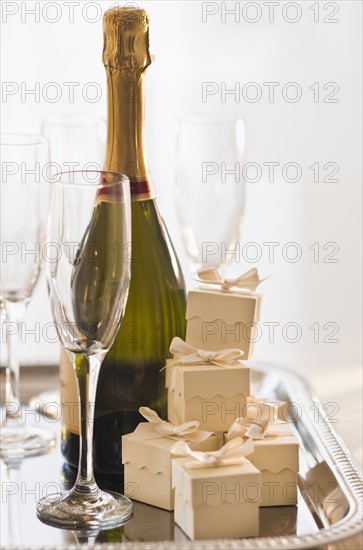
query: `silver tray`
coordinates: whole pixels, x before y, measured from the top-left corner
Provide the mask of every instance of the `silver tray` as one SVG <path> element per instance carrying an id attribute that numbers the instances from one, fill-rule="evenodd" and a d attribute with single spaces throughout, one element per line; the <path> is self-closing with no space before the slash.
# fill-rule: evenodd
<path id="1" fill-rule="evenodd" d="M 61 488 L 62 458 L 58 446 L 56 451 L 46 456 L 25 460 L 22 464 L 8 467 L 1 463 L 2 496 L 1 501 L 1 548 L 68 549 L 83 547 L 133 549 L 186 549 L 190 548 L 241 549 L 256 549 L 361 548 L 357 536 L 361 534 L 363 511 L 363 479 L 349 451 L 335 431 L 318 399 L 313 393 L 307 382 L 287 369 L 251 362 L 253 393 L 289 402 L 290 420 L 301 443 L 300 489 L 298 506 L 274 507 L 260 509 L 260 538 L 226 540 L 190 541 L 174 523 L 173 514 L 150 506 L 135 502 L 134 518 L 122 529 L 112 533 L 105 531 L 101 533 L 77 533 L 53 528 L 42 524 L 35 516 L 35 501 L 53 484 Z M 53 426 L 60 430 L 59 422 L 53 422 Z M 50 420 L 40 419 L 41 423 L 48 422 L 48 428 Z M 350 541 L 346 547 L 342 541 Z"/>

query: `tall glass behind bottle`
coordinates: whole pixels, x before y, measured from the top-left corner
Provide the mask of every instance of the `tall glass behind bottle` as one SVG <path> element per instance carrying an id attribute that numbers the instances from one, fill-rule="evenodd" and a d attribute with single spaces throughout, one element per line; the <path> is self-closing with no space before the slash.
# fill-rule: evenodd
<path id="1" fill-rule="evenodd" d="M 122 476 L 121 447 L 121 435 L 131 432 L 142 419 L 137 410 L 143 405 L 156 409 L 161 416 L 166 415 L 166 398 L 164 378 L 160 372 L 169 354 L 169 345 L 174 336 L 185 337 L 185 296 L 184 283 L 179 263 L 157 205 L 144 153 L 144 72 L 151 62 L 149 51 L 149 20 L 146 11 L 132 8 L 113 8 L 104 14 L 104 44 L 103 61 L 106 68 L 108 96 L 108 128 L 105 169 L 127 174 L 130 178 L 132 198 L 132 243 L 129 248 L 129 260 L 131 264 L 131 281 L 128 301 L 122 325 L 114 344 L 105 359 L 99 378 L 96 400 L 94 432 L 94 464 L 96 473 Z M 71 407 L 63 407 L 63 418 L 62 451 L 69 464 L 76 466 L 78 461 L 78 427 L 77 416 Z M 74 389 L 70 363 L 63 357 L 61 369 L 62 403 L 74 402 Z"/>

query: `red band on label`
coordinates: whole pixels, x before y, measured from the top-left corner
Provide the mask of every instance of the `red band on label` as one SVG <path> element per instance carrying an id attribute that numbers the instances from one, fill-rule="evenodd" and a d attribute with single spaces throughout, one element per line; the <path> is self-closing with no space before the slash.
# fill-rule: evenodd
<path id="1" fill-rule="evenodd" d="M 154 198 L 153 188 L 150 181 L 146 179 L 137 181 L 130 179 L 130 183 L 131 197 L 134 200 L 145 200 L 149 199 Z"/>
<path id="2" fill-rule="evenodd" d="M 111 185 L 106 185 L 97 189 L 96 198 L 96 202 L 100 201 L 105 200 L 113 202 L 123 200 L 123 189 L 121 185 L 115 185 L 109 184 Z"/>
<path id="3" fill-rule="evenodd" d="M 132 200 L 146 200 L 155 198 L 151 182 L 147 179 L 138 181 L 134 180 L 130 180 L 130 191 Z M 107 184 L 108 182 L 101 176 L 100 186 L 97 191 L 97 201 L 100 200 L 117 201 L 123 198 L 123 194 L 122 187 L 118 185 Z"/>

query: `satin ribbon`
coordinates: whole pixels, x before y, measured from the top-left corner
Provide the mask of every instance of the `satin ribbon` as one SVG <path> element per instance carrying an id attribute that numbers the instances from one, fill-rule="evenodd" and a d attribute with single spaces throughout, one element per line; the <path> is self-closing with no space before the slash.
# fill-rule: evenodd
<path id="1" fill-rule="evenodd" d="M 259 278 L 258 270 L 254 267 L 239 277 L 234 279 L 227 279 L 223 278 L 215 267 L 212 267 L 201 270 L 197 273 L 199 282 L 216 285 L 221 285 L 223 290 L 230 290 L 233 286 L 247 291 L 254 292 L 261 282 L 265 280 Z"/>
<path id="2" fill-rule="evenodd" d="M 180 456 L 190 457 L 194 460 L 186 463 L 186 467 L 192 469 L 210 467 L 219 467 L 244 464 L 246 461 L 245 457 L 253 453 L 254 447 L 252 439 L 248 439 L 245 441 L 241 438 L 238 437 L 228 442 L 220 449 L 216 451 L 209 451 L 205 452 L 197 451 L 193 451 L 186 442 L 178 441 L 171 449 L 171 453 Z"/>
<path id="3" fill-rule="evenodd" d="M 213 364 L 223 368 L 227 368 L 236 364 L 236 360 L 242 357 L 244 352 L 241 350 L 236 348 L 226 349 L 218 351 L 209 351 L 198 349 L 187 343 L 178 337 L 174 337 L 170 346 L 170 352 L 177 357 L 168 364 L 171 365 L 177 364 L 184 365 L 200 365 L 206 363 Z"/>
<path id="4" fill-rule="evenodd" d="M 166 437 L 171 439 L 188 441 L 193 442 L 201 442 L 207 439 L 213 433 L 199 429 L 200 423 L 197 421 L 192 421 L 179 425 L 175 425 L 169 422 L 162 420 L 155 411 L 147 407 L 140 407 L 139 412 L 148 422 L 141 422 L 129 436 L 129 440 L 140 441 L 150 439 L 154 439 L 162 437 Z"/>
<path id="5" fill-rule="evenodd" d="M 255 414 L 250 414 L 250 409 L 253 413 L 253 409 L 258 412 L 265 407 L 269 407 L 269 418 L 271 423 L 276 419 L 278 419 L 286 422 L 286 411 L 284 411 L 285 407 L 289 404 L 280 400 L 263 397 L 250 395 L 252 396 L 247 397 L 247 413 L 245 416 L 249 419 L 254 420 Z"/>
<path id="6" fill-rule="evenodd" d="M 225 437 L 228 440 L 232 440 L 237 437 L 248 438 L 259 440 L 264 439 L 266 436 L 271 437 L 276 437 L 284 435 L 281 431 L 268 429 L 271 424 L 270 421 L 270 417 L 274 418 L 273 406 L 261 401 L 253 401 L 247 405 L 247 410 L 246 417 L 237 418 L 230 427 Z M 262 412 L 255 420 L 251 418 L 248 413 L 249 406 L 255 410 L 258 409 Z"/>

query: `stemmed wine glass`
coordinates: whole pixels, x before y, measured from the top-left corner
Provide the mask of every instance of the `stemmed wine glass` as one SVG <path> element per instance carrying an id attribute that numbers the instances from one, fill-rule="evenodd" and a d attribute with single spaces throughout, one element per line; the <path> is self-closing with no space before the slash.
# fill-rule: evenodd
<path id="1" fill-rule="evenodd" d="M 50 148 L 50 175 L 72 170 L 101 170 L 105 154 L 105 147 L 107 126 L 105 120 L 97 116 L 79 113 L 50 114 L 42 120 L 42 134 L 47 138 Z M 30 405 L 44 414 L 51 417 L 53 411 L 59 410 L 61 399 L 59 389 L 45 390 L 31 398 Z M 62 351 L 61 363 L 64 358 L 66 352 Z M 53 403 L 55 407 L 48 406 Z"/>
<path id="2" fill-rule="evenodd" d="M 233 256 L 230 252 L 238 241 L 242 224 L 245 196 L 242 165 L 245 149 L 245 140 L 244 123 L 242 119 L 215 115 L 199 116 L 188 115 L 180 120 L 177 128 L 176 151 L 176 198 L 182 235 L 192 271 L 196 271 L 204 267 L 216 266 L 230 262 Z"/>
<path id="3" fill-rule="evenodd" d="M 19 395 L 19 345 L 24 315 L 40 273 L 44 249 L 44 243 L 48 205 L 48 183 L 44 180 L 48 161 L 48 142 L 40 136 L 9 134 L 1 134 L 1 272 L 0 307 L 4 325 L 8 349 L 8 365 L 6 369 L 4 414 L 0 427 L 0 457 L 13 459 L 39 455 L 49 451 L 55 445 L 55 438 L 52 432 L 29 423 L 24 416 L 26 412 L 21 405 Z"/>
<path id="4" fill-rule="evenodd" d="M 79 393 L 80 425 L 80 453 L 78 473 L 74 488 L 60 495 L 50 495 L 40 500 L 37 505 L 37 513 L 41 520 L 52 525 L 68 528 L 111 528 L 123 523 L 132 516 L 132 504 L 129 499 L 119 494 L 101 491 L 96 484 L 93 471 L 93 426 L 97 379 L 104 357 L 111 346 L 118 331 L 127 301 L 130 277 L 128 246 L 131 241 L 131 214 L 129 180 L 126 176 L 105 171 L 77 171 L 61 174 L 54 185 L 49 227 L 48 246 L 54 247 L 54 252 L 46 263 L 46 273 L 52 312 L 59 337 L 73 365 Z"/>
<path id="5" fill-rule="evenodd" d="M 101 118 L 93 115 L 73 114 L 55 114 L 46 116 L 42 122 L 42 134 L 49 140 L 52 166 L 55 172 L 64 172 L 68 170 L 101 170 L 105 154 L 106 133 L 107 129 L 106 122 Z"/>

